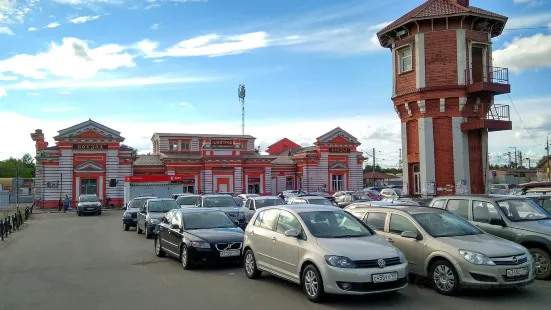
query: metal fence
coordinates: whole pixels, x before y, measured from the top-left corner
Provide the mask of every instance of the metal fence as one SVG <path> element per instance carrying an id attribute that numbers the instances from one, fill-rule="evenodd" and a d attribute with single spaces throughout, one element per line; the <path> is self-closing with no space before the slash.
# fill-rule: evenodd
<path id="1" fill-rule="evenodd" d="M 14 210 L 8 211 L 6 215 L 0 213 L 0 241 L 4 241 L 4 239 L 8 237 L 15 232 L 21 229 L 21 227 L 25 222 L 29 220 L 31 215 L 33 211 L 33 207 L 26 206 L 23 211 L 18 207 Z"/>

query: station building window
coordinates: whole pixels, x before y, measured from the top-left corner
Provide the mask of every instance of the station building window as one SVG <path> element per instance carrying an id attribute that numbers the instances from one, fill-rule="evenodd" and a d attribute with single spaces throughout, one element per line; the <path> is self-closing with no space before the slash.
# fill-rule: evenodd
<path id="1" fill-rule="evenodd" d="M 178 142 L 176 141 L 170 141 L 169 144 L 169 150 L 172 151 L 177 151 L 178 149 Z"/>
<path id="2" fill-rule="evenodd" d="M 179 150 L 186 151 L 190 151 L 191 147 L 190 149 L 190 142 L 186 141 L 181 141 L 181 149 Z"/>
<path id="3" fill-rule="evenodd" d="M 344 176 L 342 175 L 332 175 L 331 178 L 332 191 L 334 192 L 343 191 L 344 189 Z"/>

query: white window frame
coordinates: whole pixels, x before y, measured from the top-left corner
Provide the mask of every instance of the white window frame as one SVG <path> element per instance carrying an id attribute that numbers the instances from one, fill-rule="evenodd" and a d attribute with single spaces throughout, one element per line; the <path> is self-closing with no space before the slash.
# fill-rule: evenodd
<path id="1" fill-rule="evenodd" d="M 407 45 L 397 49 L 398 63 L 399 73 L 403 73 L 413 71 L 413 50 L 411 45 Z M 409 58 L 409 69 L 406 70 L 403 61 Z M 407 50 L 408 52 L 409 50 L 409 55 L 405 56 Z"/>
<path id="2" fill-rule="evenodd" d="M 340 174 L 335 174 L 331 175 L 331 183 L 332 191 L 335 192 L 344 191 L 344 175 Z"/>
<path id="3" fill-rule="evenodd" d="M 179 145 L 178 141 L 169 141 L 169 150 L 172 151 L 178 151 Z"/>
<path id="4" fill-rule="evenodd" d="M 191 143 L 188 141 L 180 141 L 180 150 L 185 151 L 190 151 L 191 149 Z M 186 146 L 188 147 L 185 147 Z"/>

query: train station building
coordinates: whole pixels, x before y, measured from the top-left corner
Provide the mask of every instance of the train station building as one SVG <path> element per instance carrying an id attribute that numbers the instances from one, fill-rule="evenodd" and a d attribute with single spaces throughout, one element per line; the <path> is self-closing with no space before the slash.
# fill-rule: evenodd
<path id="1" fill-rule="evenodd" d="M 341 128 L 336 128 L 318 137 L 312 146 L 303 147 L 285 138 L 269 146 L 266 155 L 262 155 L 255 147 L 255 137 L 248 135 L 154 133 L 152 137 L 152 151 L 147 155 L 133 155 L 131 149 L 120 145 L 124 140 L 121 133 L 91 120 L 60 131 L 54 138 L 56 144 L 50 147 L 45 140 L 43 131 L 39 129 L 30 135 L 36 146 L 36 164 L 35 197 L 43 202 L 44 207 L 57 207 L 58 200 L 68 195 L 73 201 L 81 194 L 97 194 L 100 199 L 109 197 L 113 205 L 121 205 L 129 195 L 129 187 L 140 186 L 144 192 L 151 191 L 156 185 L 178 192 L 196 192 L 213 193 L 217 192 L 256 193 L 263 195 L 273 195 L 285 190 L 300 189 L 307 191 L 323 190 L 331 193 L 340 190 L 361 190 L 363 183 L 363 163 L 365 159 L 357 148 L 361 145 L 356 138 Z"/>

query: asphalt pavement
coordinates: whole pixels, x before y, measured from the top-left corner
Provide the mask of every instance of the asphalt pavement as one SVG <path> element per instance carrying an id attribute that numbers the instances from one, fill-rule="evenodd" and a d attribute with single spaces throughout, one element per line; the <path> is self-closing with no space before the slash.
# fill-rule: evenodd
<path id="1" fill-rule="evenodd" d="M 240 267 L 201 268 L 193 271 L 184 271 L 176 260 L 168 258 L 159 259 L 154 255 L 153 240 L 147 240 L 133 230 L 123 232 L 121 220 L 122 211 L 105 211 L 101 216 L 77 217 L 74 212 L 68 213 L 35 214 L 23 230 L 14 234 L 5 242 L 0 242 L 0 310 L 26 309 L 84 310 L 91 309 L 175 309 L 204 310 L 285 309 L 293 310 L 306 309 L 424 309 L 467 309 L 472 310 L 487 309 L 548 309 L 551 304 L 551 281 L 538 281 L 526 288 L 510 290 L 465 292 L 461 297 L 448 297 L 440 295 L 423 285 L 411 284 L 407 289 L 396 294 L 361 297 L 336 296 L 331 298 L 323 305 L 308 302 L 299 287 L 265 274 L 259 280 L 248 280 Z"/>

